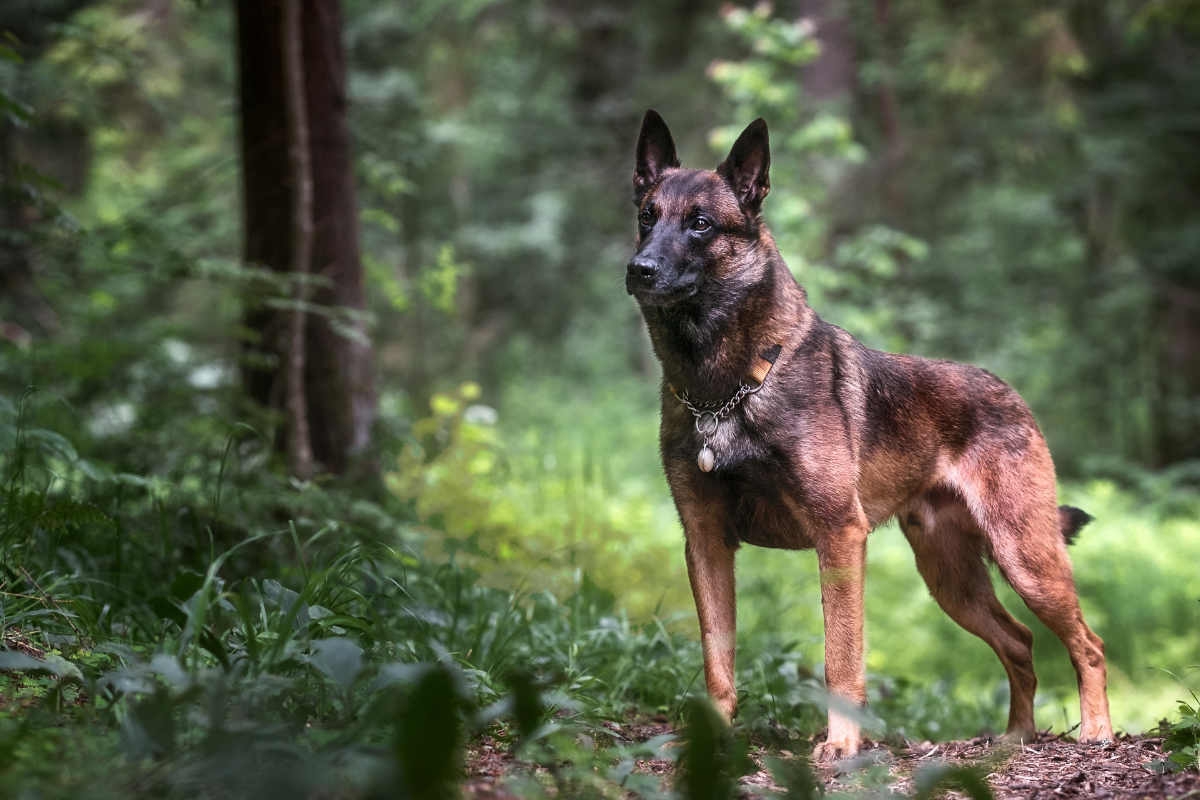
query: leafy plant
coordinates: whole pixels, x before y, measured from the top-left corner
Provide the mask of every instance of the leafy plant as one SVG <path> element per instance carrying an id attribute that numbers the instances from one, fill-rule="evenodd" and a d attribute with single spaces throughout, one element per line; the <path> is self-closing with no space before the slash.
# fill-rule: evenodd
<path id="1" fill-rule="evenodd" d="M 1200 770 L 1200 698 L 1195 691 L 1190 691 L 1191 701 L 1179 700 L 1178 705 L 1178 719 L 1173 722 L 1162 721 L 1159 732 L 1164 736 L 1163 747 L 1169 754 L 1165 760 L 1154 762 L 1156 768 L 1174 771 L 1179 771 L 1189 769 Z"/>
<path id="2" fill-rule="evenodd" d="M 917 771 L 914 777 L 915 800 L 929 800 L 944 796 L 949 791 L 957 791 L 975 800 L 992 800 L 994 796 L 986 781 L 983 771 L 975 767 L 940 764 L 932 764 L 924 767 Z"/>

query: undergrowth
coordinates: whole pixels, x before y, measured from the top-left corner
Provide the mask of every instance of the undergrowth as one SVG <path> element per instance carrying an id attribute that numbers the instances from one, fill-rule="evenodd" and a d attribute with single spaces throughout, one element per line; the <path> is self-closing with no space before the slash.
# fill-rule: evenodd
<path id="1" fill-rule="evenodd" d="M 1194 690 L 1189 690 L 1190 700 L 1179 700 L 1177 709 L 1178 719 L 1173 722 L 1163 720 L 1160 724 L 1160 732 L 1164 740 L 1163 746 L 1168 755 L 1163 761 L 1156 762 L 1154 766 L 1160 769 L 1178 771 L 1189 769 L 1200 770 L 1200 695 Z"/>
<path id="2" fill-rule="evenodd" d="M 826 700 L 811 640 L 751 629 L 739 639 L 740 718 L 733 730 L 715 723 L 704 700 L 700 653 L 688 614 L 631 615 L 610 589 L 569 559 L 544 561 L 545 581 L 525 575 L 513 589 L 487 568 L 498 559 L 488 538 L 509 535 L 503 516 L 477 523 L 426 497 L 449 484 L 415 482 L 421 474 L 470 472 L 472 460 L 503 449 L 473 416 L 471 391 L 441 400 L 442 412 L 401 435 L 400 458 L 387 487 L 292 482 L 273 470 L 263 438 L 247 425 L 230 426 L 219 443 L 204 439 L 156 468 L 126 471 L 128 462 L 151 463 L 140 451 L 125 461 L 95 458 L 47 426 L 38 395 L 0 404 L 0 794 L 19 797 L 444 797 L 485 741 L 509 760 L 509 787 L 521 797 L 728 797 L 757 754 L 788 796 L 813 797 L 821 791 L 804 759 L 824 720 Z M 1002 696 L 975 706 L 945 702 L 955 687 L 872 675 L 871 734 L 886 741 L 935 735 L 940 725 L 976 725 L 1002 705 Z M 915 783 L 922 793 L 948 784 L 973 793 L 976 773 L 931 771 Z M 639 741 L 622 728 L 655 719 L 681 732 Z M 648 758 L 680 763 L 676 779 L 638 772 L 634 764 Z M 886 793 L 886 778 L 864 767 L 859 794 Z M 530 544 L 547 533 L 535 514 Z M 497 478 L 485 470 L 481 485 L 496 486 Z M 621 533 L 617 519 L 604 536 Z"/>
<path id="3" fill-rule="evenodd" d="M 39 424 L 39 397 L 0 403 L 0 634 L 0 793 L 17 797 L 445 797 L 462 777 L 467 754 L 484 735 L 518 762 L 511 783 L 521 796 L 709 796 L 633 770 L 636 758 L 678 759 L 671 734 L 639 743 L 619 734 L 621 724 L 639 719 L 690 720 L 682 736 L 693 749 L 704 735 L 781 744 L 803 753 L 824 712 L 821 684 L 788 647 L 747 648 L 740 680 L 753 688 L 738 729 L 705 729 L 698 644 L 661 618 L 635 624 L 610 593 L 577 569 L 565 591 L 507 589 L 485 581 L 469 562 L 479 560 L 472 543 L 435 531 L 403 495 L 277 477 L 254 430 L 235 425 L 209 459 L 185 458 L 189 468 L 134 473 L 80 453 L 69 438 Z M 780 784 L 816 791 L 808 772 L 778 762 Z M 750 766 L 730 751 L 716 767 L 734 780 Z M 443 557 L 428 555 L 434 535 Z"/>
<path id="4" fill-rule="evenodd" d="M 677 713 L 695 687 L 697 646 L 659 623 L 632 625 L 611 596 L 582 575 L 563 599 L 547 591 L 514 592 L 487 585 L 453 557 L 438 562 L 422 555 L 423 529 L 404 510 L 333 485 L 297 484 L 274 477 L 255 454 L 254 437 L 235 430 L 203 481 L 130 474 L 81 457 L 67 438 L 27 420 L 34 403 L 0 405 L 4 479 L 0 523 L 0 619 L 4 648 L 0 653 L 0 785 L 15 795 L 37 786 L 37 796 L 249 796 L 337 792 L 339 796 L 440 797 L 459 776 L 466 740 L 486 730 L 537 763 L 569 759 L 576 768 L 548 773 L 560 792 L 577 783 L 615 786 L 631 780 L 618 747 L 585 752 L 574 743 L 579 731 L 604 732 L 599 722 L 641 709 Z"/>

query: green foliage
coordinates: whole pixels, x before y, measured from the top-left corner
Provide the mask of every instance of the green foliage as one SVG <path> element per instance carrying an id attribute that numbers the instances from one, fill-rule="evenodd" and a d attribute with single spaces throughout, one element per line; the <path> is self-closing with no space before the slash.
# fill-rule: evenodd
<path id="1" fill-rule="evenodd" d="M 456 561 L 429 560 L 412 546 L 429 534 L 386 508 L 355 497 L 343 487 L 258 485 L 266 475 L 233 461 L 216 474 L 223 497 L 209 487 L 85 478 L 44 488 L 39 458 L 60 459 L 66 439 L 29 435 L 19 422 L 14 440 L 34 443 L 23 460 L 5 451 L 5 478 L 16 501 L 3 506 L 5 561 L 0 632 L 8 648 L 0 651 L 0 742 L 8 758 L 0 783 L 8 791 L 32 784 L 73 796 L 101 797 L 150 792 L 164 797 L 337 791 L 352 797 L 439 797 L 460 777 L 465 749 L 485 733 L 537 770 L 511 778 L 521 796 L 607 797 L 618 791 L 649 798 L 674 796 L 657 777 L 633 773 L 635 759 L 684 760 L 678 792 L 681 797 L 732 797 L 739 778 L 750 770 L 750 741 L 771 741 L 795 750 L 822 724 L 825 693 L 796 653 L 748 649 L 737 679 L 746 690 L 742 725 L 730 730 L 705 701 L 697 700 L 700 654 L 694 638 L 670 631 L 662 621 L 633 625 L 611 594 L 584 577 L 563 600 L 544 590 L 526 594 L 490 587 Z M 672 736 L 628 743 L 615 739 L 609 721 L 648 711 L 686 720 L 683 749 L 667 747 Z M 208 548 L 184 548 L 127 536 L 202 504 Z M 797 762 L 775 759 L 770 766 L 792 797 L 812 797 L 818 790 L 811 773 Z M 43 720 L 60 732 L 30 740 L 27 731 Z M 233 543 L 217 544 L 234 521 L 242 529 Z M 61 766 L 53 774 L 41 768 L 47 757 Z M 116 472 L 109 465 L 92 465 L 102 476 Z"/>
<path id="2" fill-rule="evenodd" d="M 383 392 L 377 450 L 384 486 L 283 479 L 269 447 L 276 423 L 239 399 L 242 296 L 291 297 L 290 284 L 240 261 L 232 14 L 218 3 L 143 5 L 101 0 L 28 43 L 0 44 L 0 252 L 25 257 L 31 285 L 2 284 L 0 334 L 0 794 L 53 797 L 441 796 L 483 741 L 510 760 L 509 789 L 527 797 L 730 797 L 758 754 L 789 797 L 821 795 L 804 755 L 825 721 L 819 598 L 812 555 L 746 549 L 739 557 L 739 724 L 725 729 L 707 707 L 678 525 L 655 455 L 658 371 L 620 279 L 630 248 L 629 168 L 637 118 L 648 105 L 666 113 L 688 165 L 712 165 L 747 121 L 765 115 L 773 133 L 772 191 L 765 214 L 818 311 L 876 346 L 971 359 L 1010 379 L 1032 402 L 1069 477 L 1062 498 L 1098 517 L 1071 552 L 1087 617 L 1106 640 L 1117 727 L 1149 726 L 1179 691 L 1151 669 L 1194 661 L 1200 552 L 1193 305 L 1197 244 L 1194 181 L 1195 15 L 1186 2 L 1112 3 L 1093 15 L 1065 2 L 953 8 L 923 3 L 845 3 L 855 60 L 844 98 L 818 102 L 803 88 L 823 44 L 821 28 L 770 9 L 661 4 L 630 12 L 619 4 L 344 2 L 363 247 Z M 994 655 L 935 608 L 894 528 L 871 538 L 868 616 L 872 734 L 890 741 L 978 734 L 1002 724 L 1007 690 Z M 1076 707 L 1073 673 L 1057 642 L 1007 593 L 1002 599 L 1036 631 L 1040 726 L 1070 727 Z M 918 776 L 918 791 L 985 795 L 977 774 L 938 766 Z M 1196 757 L 1196 705 L 1186 701 L 1165 733 L 1180 765 Z M 637 742 L 622 726 L 651 717 L 686 726 L 681 747 L 670 733 Z M 678 783 L 635 769 L 639 759 L 683 759 Z M 850 783 L 884 794 L 886 767 L 864 763 Z M 342 322 L 343 309 L 308 308 Z"/>
<path id="3" fill-rule="evenodd" d="M 1175 128 L 1158 123 L 1195 106 L 1196 59 L 1164 56 L 1172 47 L 1196 53 L 1195 29 L 1167 24 L 1127 3 L 1109 4 L 1095 17 L 1073 3 L 1019 3 L 946 15 L 930 3 L 896 6 L 887 26 L 870 25 L 875 9 L 859 2 L 853 17 L 868 33 L 870 56 L 862 71 L 894 118 L 877 122 L 884 147 L 905 151 L 887 170 L 881 214 L 930 245 L 927 258 L 888 288 L 906 308 L 898 318 L 913 350 L 980 362 L 1020 388 L 1043 423 L 1061 468 L 1078 473 L 1087 458 L 1102 454 L 1156 465 L 1196 457 L 1190 419 L 1195 420 L 1196 372 L 1171 352 L 1191 341 L 1193 331 L 1171 322 L 1182 293 L 1190 296 L 1200 273 L 1174 260 L 1195 246 L 1194 216 L 1180 213 L 1196 161 L 1173 156 L 1186 145 Z M 1197 16 L 1180 4 L 1168 4 L 1177 23 Z"/>
<path id="4" fill-rule="evenodd" d="M 396 731 L 393 748 L 402 783 L 396 794 L 418 800 L 444 797 L 453 792 L 461 769 L 462 720 L 459 711 L 466 698 L 456 675 L 446 668 L 435 666 L 425 670 L 401 705 L 393 709 Z"/>
<path id="5" fill-rule="evenodd" d="M 186 486 L 155 484 L 156 502 L 148 506 L 125 499 L 114 518 L 85 511 L 112 503 L 128 486 L 103 480 L 43 487 L 40 459 L 75 453 L 60 436 L 35 435 L 18 424 L 14 441 L 27 443 L 27 458 L 5 450 L 5 476 L 13 501 L 3 505 L 5 559 L 2 629 L 5 640 L 35 653 L 57 641 L 66 656 L 0 651 L 5 698 L 29 699 L 62 722 L 79 706 L 78 731 L 89 755 L 120 749 L 124 764 L 107 784 L 116 797 L 134 787 L 173 797 L 217 790 L 232 797 L 348 786 L 356 796 L 441 796 L 460 773 L 464 737 L 512 715 L 516 747 L 547 765 L 576 760 L 582 772 L 558 770 L 560 788 L 578 784 L 608 759 L 577 751 L 570 741 L 602 714 L 619 714 L 633 701 L 670 706 L 690 690 L 679 662 L 695 663 L 697 648 L 658 626 L 637 629 L 616 617 L 612 597 L 586 582 L 564 603 L 544 592 L 528 597 L 481 586 L 475 575 L 456 566 L 417 558 L 393 531 L 407 529 L 404 521 L 339 489 L 306 487 L 258 493 L 256 471 L 225 465 L 225 501 L 213 503 L 206 527 L 211 543 L 232 519 L 247 527 L 242 539 L 222 550 L 149 550 L 119 533 L 175 516 L 197 500 Z M 12 757 L 3 785 L 13 789 L 40 778 L 41 753 L 18 742 L 38 713 L 0 716 L 0 735 Z M 56 779 L 64 791 L 80 793 L 95 777 L 86 764 L 67 757 L 75 736 L 40 740 L 69 765 Z M 98 659 L 80 648 L 83 640 L 98 642 L 107 655 Z M 537 671 L 524 678 L 514 672 L 509 696 L 504 677 L 519 665 Z M 568 710 L 579 722 L 563 724 L 547 710 Z M 388 750 L 373 750 L 370 742 L 391 742 Z M 271 521 L 283 508 L 286 524 Z M 324 515 L 340 506 L 341 519 Z"/>
<path id="6" fill-rule="evenodd" d="M 879 288 L 895 278 L 903 266 L 926 257 L 927 248 L 921 241 L 883 224 L 865 225 L 849 238 L 834 232 L 839 221 L 834 210 L 837 187 L 868 157 L 847 116 L 832 105 L 809 102 L 793 75 L 819 55 L 819 45 L 811 19 L 789 19 L 774 15 L 769 4 L 758 4 L 752 11 L 729 6 L 723 16 L 728 27 L 749 46 L 749 53 L 741 60 L 715 60 L 707 72 L 731 102 L 733 123 L 714 130 L 710 139 L 715 149 L 724 154 L 745 122 L 759 115 L 768 119 L 772 132 L 772 192 L 766 214 L 776 240 L 794 273 L 806 288 L 817 311 L 875 344 L 895 344 L 896 323 L 891 310 L 874 302 Z"/>
<path id="7" fill-rule="evenodd" d="M 823 787 L 811 765 L 805 757 L 786 759 L 766 758 L 766 763 L 774 779 L 785 791 L 783 797 L 789 800 L 816 800 L 824 795 Z"/>
<path id="8" fill-rule="evenodd" d="M 456 391 L 433 395 L 429 415 L 412 423 L 410 437 L 384 478 L 390 491 L 413 507 L 419 519 L 433 527 L 426 544 L 432 554 L 452 552 L 492 581 L 514 586 L 533 580 L 538 587 L 565 593 L 579 581 L 577 570 L 583 566 L 601 586 L 627 585 L 620 602 L 638 616 L 645 616 L 665 602 L 677 608 L 689 597 L 682 569 L 680 540 L 673 535 L 677 523 L 666 499 L 666 485 L 635 447 L 654 441 L 653 419 L 632 420 L 616 401 L 626 388 L 630 397 L 649 403 L 651 387 L 628 384 L 610 387 L 602 406 L 593 395 L 590 415 L 581 420 L 577 409 L 590 398 L 564 402 L 563 393 L 580 391 L 559 381 L 522 385 L 519 417 L 511 422 L 480 402 L 480 386 L 466 383 Z M 672 581 L 663 580 L 664 559 L 675 567 Z M 545 429 L 535 418 L 555 422 Z"/>
<path id="9" fill-rule="evenodd" d="M 973 800 L 992 800 L 993 795 L 986 781 L 985 774 L 977 768 L 933 764 L 916 771 L 914 777 L 915 799 L 926 800 L 945 796 L 946 792 L 952 790 L 960 792 Z"/>
<path id="10" fill-rule="evenodd" d="M 1191 691 L 1191 703 L 1184 700 L 1178 701 L 1178 719 L 1173 722 L 1163 721 L 1160 725 L 1160 731 L 1164 738 L 1163 748 L 1170 754 L 1166 760 L 1153 763 L 1156 768 L 1176 771 L 1189 769 L 1200 770 L 1200 698 L 1195 691 Z"/>
<path id="11" fill-rule="evenodd" d="M 745 742 L 736 737 L 714 706 L 707 699 L 697 699 L 688 703 L 685 709 L 686 724 L 683 749 L 680 759 L 680 794 L 688 800 L 726 800 L 734 795 L 737 778 L 746 773 L 752 764 L 747 757 Z"/>

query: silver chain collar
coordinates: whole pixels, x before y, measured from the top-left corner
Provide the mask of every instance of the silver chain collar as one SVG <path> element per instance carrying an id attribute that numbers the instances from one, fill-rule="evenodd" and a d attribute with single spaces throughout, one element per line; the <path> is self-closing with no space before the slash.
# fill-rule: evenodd
<path id="1" fill-rule="evenodd" d="M 716 467 L 716 457 L 711 445 L 711 441 L 717 430 L 722 419 L 728 416 L 741 402 L 746 396 L 757 392 L 762 388 L 763 382 L 753 386 L 743 382 L 734 394 L 722 404 L 718 401 L 694 403 L 688 397 L 686 391 L 681 395 L 671 388 L 672 394 L 695 418 L 695 429 L 703 443 L 697 457 L 698 467 L 704 472 L 710 472 Z"/>

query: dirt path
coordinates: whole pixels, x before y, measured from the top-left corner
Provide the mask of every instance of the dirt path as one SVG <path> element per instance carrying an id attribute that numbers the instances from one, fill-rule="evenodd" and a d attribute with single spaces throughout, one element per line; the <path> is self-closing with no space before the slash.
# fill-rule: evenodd
<path id="1" fill-rule="evenodd" d="M 902 748 L 873 747 L 846 770 L 824 769 L 817 771 L 827 791 L 861 796 L 912 795 L 914 773 L 934 763 L 980 766 L 997 800 L 1062 800 L 1097 798 L 1113 800 L 1134 800 L 1166 798 L 1200 800 L 1200 772 L 1156 774 L 1148 765 L 1163 758 L 1161 739 L 1149 736 L 1121 736 L 1110 744 L 1098 746 L 1083 745 L 1058 736 L 1043 735 L 1034 743 L 1009 748 L 986 738 L 940 743 L 914 743 Z M 504 784 L 511 773 L 536 771 L 530 765 L 514 762 L 501 744 L 486 737 L 470 751 L 464 795 L 470 798 L 505 800 L 516 797 Z M 751 755 L 760 769 L 741 778 L 744 798 L 760 797 L 776 788 L 769 772 L 762 768 L 763 756 L 791 757 L 790 753 L 772 753 L 757 748 Z M 673 732 L 666 722 L 611 723 L 614 740 L 625 743 L 642 741 Z M 669 777 L 676 768 L 672 759 L 639 759 L 635 772 Z"/>
<path id="2" fill-rule="evenodd" d="M 1122 736 L 1108 745 L 1083 745 L 1060 737 L 1043 735 L 1036 743 L 1006 748 L 984 738 L 938 744 L 922 743 L 894 753 L 890 771 L 897 781 L 890 787 L 905 794 L 912 790 L 912 774 L 922 766 L 937 759 L 945 763 L 978 765 L 986 769 L 986 779 L 998 800 L 1044 800 L 1068 798 L 1200 798 L 1200 774 L 1194 771 L 1171 774 L 1157 774 L 1150 769 L 1150 763 L 1162 759 L 1161 738 L 1140 736 Z"/>

